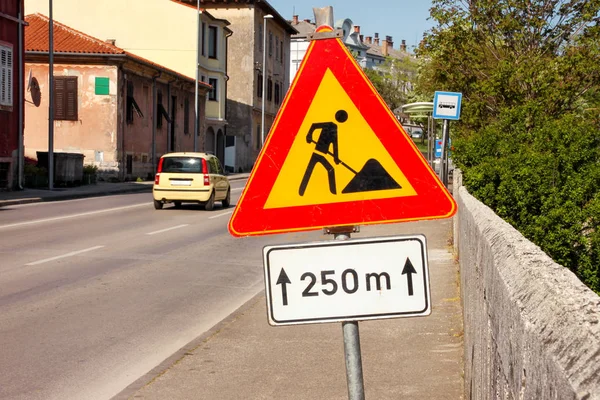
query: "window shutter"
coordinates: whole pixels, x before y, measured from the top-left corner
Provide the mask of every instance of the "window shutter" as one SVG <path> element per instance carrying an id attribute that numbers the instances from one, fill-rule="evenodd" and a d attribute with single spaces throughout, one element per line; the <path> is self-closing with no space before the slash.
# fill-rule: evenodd
<path id="1" fill-rule="evenodd" d="M 54 120 L 71 120 L 76 121 L 78 118 L 78 106 L 77 77 L 54 77 Z"/>
<path id="2" fill-rule="evenodd" d="M 66 115 L 65 98 L 66 85 L 63 79 L 54 76 L 54 119 L 59 120 L 64 120 Z"/>
<path id="3" fill-rule="evenodd" d="M 77 77 L 68 77 L 66 80 L 66 120 L 78 120 L 78 111 L 77 81 Z"/>
<path id="4" fill-rule="evenodd" d="M 0 105 L 12 106 L 13 102 L 13 60 L 12 49 L 4 46 L 0 46 Z"/>

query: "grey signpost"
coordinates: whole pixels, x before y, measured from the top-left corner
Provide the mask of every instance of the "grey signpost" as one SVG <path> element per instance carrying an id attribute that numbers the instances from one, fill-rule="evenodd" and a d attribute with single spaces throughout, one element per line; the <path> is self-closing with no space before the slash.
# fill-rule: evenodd
<path id="1" fill-rule="evenodd" d="M 439 176 L 445 186 L 448 187 L 448 154 L 447 150 L 450 137 L 450 129 L 449 120 L 459 120 L 462 100 L 462 93 L 450 92 L 436 91 L 434 96 L 433 109 L 433 119 L 443 119 L 443 126 L 441 152 Z"/>

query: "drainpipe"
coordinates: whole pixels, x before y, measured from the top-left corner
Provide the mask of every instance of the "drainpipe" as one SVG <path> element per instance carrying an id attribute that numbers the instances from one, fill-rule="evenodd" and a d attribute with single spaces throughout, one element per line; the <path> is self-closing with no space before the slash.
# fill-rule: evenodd
<path id="1" fill-rule="evenodd" d="M 126 98 L 127 82 L 126 74 L 122 65 L 119 65 L 119 75 L 121 79 L 118 80 L 122 82 L 121 88 L 118 88 L 119 97 L 121 100 L 123 105 L 121 117 L 121 165 L 119 169 L 119 177 L 124 181 L 126 174 L 126 151 L 125 146 L 126 130 L 127 122 L 126 124 L 127 114 L 127 96 Z"/>
<path id="2" fill-rule="evenodd" d="M 23 77 L 24 73 L 24 60 L 23 37 L 22 4 L 21 6 L 23 0 L 17 0 L 18 14 L 18 66 L 18 82 L 19 92 L 18 99 L 19 103 L 18 110 L 18 155 L 17 164 L 18 186 L 18 190 L 23 190 L 24 149 L 24 109 L 24 81 Z"/>
<path id="3" fill-rule="evenodd" d="M 228 116 L 228 88 L 229 84 L 228 65 L 229 38 L 233 35 L 233 32 L 228 32 L 225 38 L 225 97 L 225 106 L 224 119 L 226 123 L 223 127 L 223 158 L 222 163 L 224 167 L 225 164 L 225 155 L 227 138 Z M 235 173 L 235 162 L 233 168 Z"/>
<path id="4" fill-rule="evenodd" d="M 152 160 L 153 174 L 155 174 L 157 166 L 156 159 L 156 123 L 158 114 L 157 93 L 157 80 L 161 75 L 160 71 L 157 75 L 153 76 L 152 81 L 153 108 L 152 134 Z"/>
<path id="5" fill-rule="evenodd" d="M 172 84 L 177 82 L 177 79 L 174 79 L 167 82 L 168 88 L 168 106 L 167 113 L 171 113 L 173 104 L 172 103 Z M 168 132 L 167 137 L 167 152 L 170 152 L 171 146 L 172 145 L 171 140 L 171 133 L 172 125 L 175 124 L 175 120 L 172 115 L 168 114 L 171 116 L 171 122 L 167 121 Z M 173 151 L 178 151 L 177 148 L 173 147 Z M 176 129 L 175 131 L 174 139 L 176 139 Z M 175 140 L 175 144 L 177 144 L 177 140 Z"/>
<path id="6" fill-rule="evenodd" d="M 171 101 L 172 103 L 171 94 L 171 82 L 170 80 L 167 84 L 167 113 L 171 113 L 172 106 Z M 167 152 L 171 151 L 172 142 L 171 144 L 171 133 L 172 125 L 174 121 L 171 122 L 167 121 Z"/>

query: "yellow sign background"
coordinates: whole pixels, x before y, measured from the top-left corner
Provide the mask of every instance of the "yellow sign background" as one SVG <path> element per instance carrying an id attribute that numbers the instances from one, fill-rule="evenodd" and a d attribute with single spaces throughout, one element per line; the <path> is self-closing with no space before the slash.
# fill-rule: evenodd
<path id="1" fill-rule="evenodd" d="M 270 208 L 339 203 L 344 202 L 412 196 L 417 195 L 408 181 L 331 71 L 328 69 L 325 74 L 280 171 L 265 205 L 265 208 Z M 327 171 L 321 164 L 316 164 L 303 197 L 299 193 L 299 188 L 312 155 L 315 151 L 315 143 L 308 144 L 305 138 L 313 123 L 332 122 L 337 124 L 338 158 L 359 173 L 370 158 L 376 159 L 394 180 L 400 185 L 401 189 L 392 189 L 343 194 L 342 191 L 356 175 L 341 164 L 335 164 L 333 156 L 324 155 L 328 162 L 335 168 L 336 194 L 330 192 Z M 335 120 L 335 115 L 338 110 L 345 110 L 348 115 L 347 121 L 340 123 Z M 318 141 L 320 130 L 313 133 L 313 140 Z M 328 149 L 333 154 L 333 145 Z"/>

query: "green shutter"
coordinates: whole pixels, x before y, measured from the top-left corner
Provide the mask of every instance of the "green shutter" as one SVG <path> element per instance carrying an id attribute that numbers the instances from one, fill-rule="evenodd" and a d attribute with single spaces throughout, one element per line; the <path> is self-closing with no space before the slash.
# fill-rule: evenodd
<path id="1" fill-rule="evenodd" d="M 98 95 L 109 95 L 110 91 L 109 89 L 110 79 L 107 77 L 96 77 L 95 80 L 95 94 Z"/>

